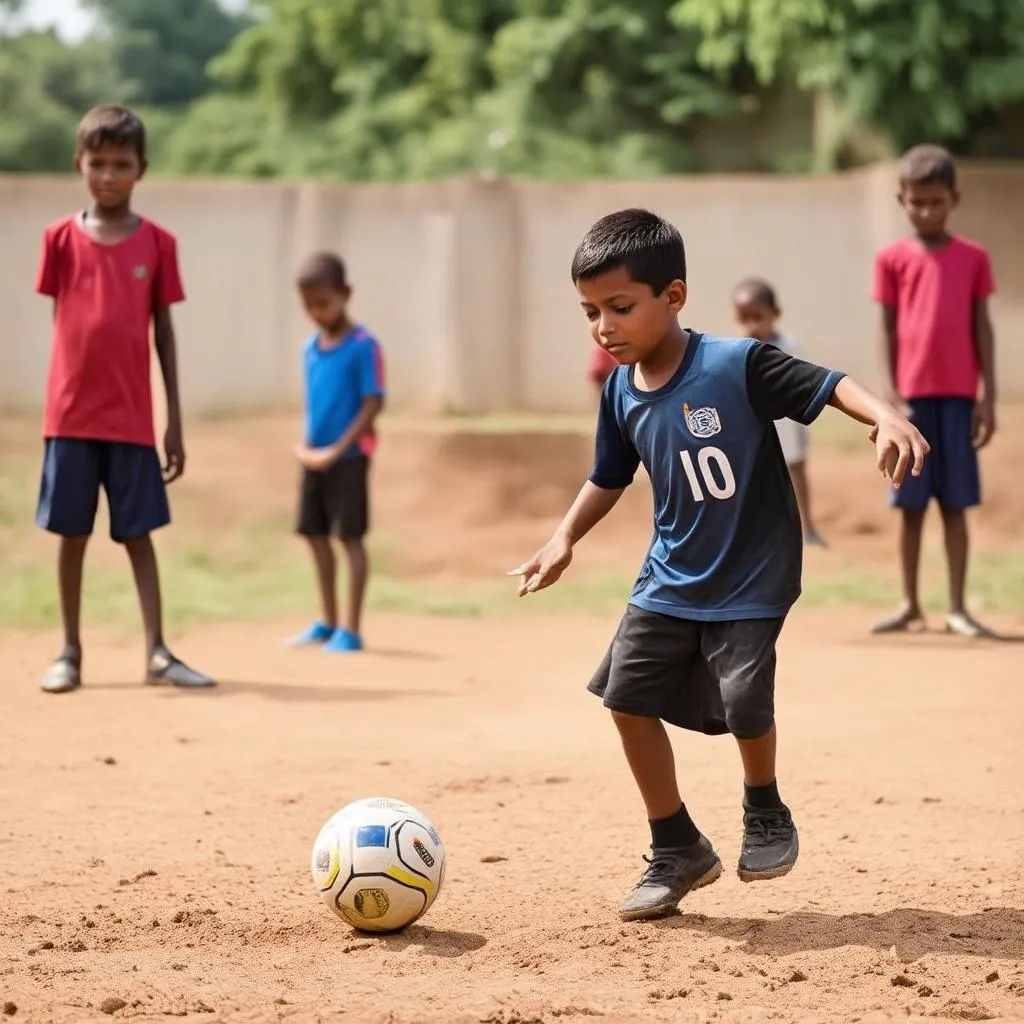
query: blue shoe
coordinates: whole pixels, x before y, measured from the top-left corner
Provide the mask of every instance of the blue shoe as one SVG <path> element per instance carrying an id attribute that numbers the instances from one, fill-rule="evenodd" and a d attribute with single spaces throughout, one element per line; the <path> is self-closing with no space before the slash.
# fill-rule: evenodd
<path id="1" fill-rule="evenodd" d="M 327 626 L 321 622 L 315 622 L 304 632 L 287 640 L 287 645 L 294 647 L 326 644 L 334 635 L 336 631 Z"/>
<path id="2" fill-rule="evenodd" d="M 360 637 L 346 628 L 338 628 L 324 645 L 324 650 L 333 653 L 357 652 L 363 650 L 363 643 Z"/>

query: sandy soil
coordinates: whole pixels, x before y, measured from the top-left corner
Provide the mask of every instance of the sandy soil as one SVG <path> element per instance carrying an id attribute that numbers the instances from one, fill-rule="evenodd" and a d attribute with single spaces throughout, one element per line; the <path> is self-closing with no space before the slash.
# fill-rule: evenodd
<path id="1" fill-rule="evenodd" d="M 864 610 L 795 613 L 783 637 L 779 678 L 780 782 L 801 829 L 801 863 L 788 879 L 746 887 L 732 873 L 684 901 L 681 914 L 658 924 L 620 924 L 614 907 L 641 870 L 647 828 L 609 721 L 583 687 L 614 626 L 614 618 L 374 619 L 372 652 L 346 660 L 282 649 L 278 638 L 299 625 L 209 627 L 180 640 L 182 653 L 225 680 L 214 694 L 184 695 L 139 687 L 136 643 L 90 635 L 87 688 L 61 700 L 39 695 L 34 681 L 54 648 L 50 635 L 0 635 L 0 1009 L 15 1021 L 168 1020 L 185 1015 L 213 1022 L 342 1021 L 420 1022 L 721 1021 L 1024 1020 L 1024 795 L 1020 783 L 1024 648 L 1013 644 L 972 644 L 936 634 L 880 641 L 864 636 Z M 493 573 L 535 546 L 585 470 L 587 443 L 578 439 L 408 437 L 386 445 L 377 482 L 381 520 L 391 532 L 405 525 L 400 562 L 409 573 Z M 372 940 L 349 931 L 319 903 L 308 877 L 309 847 L 324 819 L 345 802 L 366 795 L 401 796 L 430 814 L 448 846 L 447 886 L 423 922 L 397 937 Z M 890 562 L 892 540 L 870 467 L 839 457 L 817 467 L 823 521 L 840 547 L 868 567 Z M 679 771 L 692 812 L 731 867 L 740 839 L 740 775 L 730 740 L 678 735 Z M 250 501 L 265 481 L 222 428 L 193 440 L 193 488 L 231 473 L 230 502 Z M 585 556 L 589 564 L 633 564 L 644 546 L 648 513 L 639 489 Z M 990 475 L 993 499 L 978 525 L 979 544 L 995 549 L 1019 530 L 1022 484 L 1006 473 Z M 1017 460 L 1024 447 L 1011 437 L 996 456 Z M 1009 632 L 1024 632 L 1021 614 L 995 621 Z"/>

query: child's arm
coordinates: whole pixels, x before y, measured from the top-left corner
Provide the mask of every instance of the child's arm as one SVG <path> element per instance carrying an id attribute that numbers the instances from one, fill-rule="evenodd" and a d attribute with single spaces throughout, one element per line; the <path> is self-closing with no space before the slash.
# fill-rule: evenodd
<path id="1" fill-rule="evenodd" d="M 334 444 L 321 448 L 311 448 L 305 445 L 296 445 L 296 455 L 304 467 L 315 472 L 324 472 L 340 458 L 342 454 L 373 428 L 375 420 L 383 408 L 384 402 L 384 395 L 370 395 L 364 398 L 361 406 L 351 424 Z"/>
<path id="2" fill-rule="evenodd" d="M 885 302 L 881 302 L 880 353 L 880 375 L 883 393 L 889 404 L 905 417 L 909 417 L 911 413 L 910 407 L 899 395 L 896 383 L 896 368 L 898 337 L 897 331 L 898 315 L 896 306 Z"/>
<path id="3" fill-rule="evenodd" d="M 617 503 L 625 488 L 605 489 L 587 480 L 562 522 L 546 545 L 530 559 L 507 573 L 520 578 L 517 594 L 521 597 L 545 588 L 556 582 L 571 562 L 574 545 L 605 517 Z"/>
<path id="4" fill-rule="evenodd" d="M 167 412 L 167 425 L 164 442 L 165 453 L 164 480 L 169 484 L 184 474 L 186 456 L 184 451 L 176 350 L 176 339 L 170 307 L 156 309 L 154 316 L 154 342 L 165 387 Z"/>
<path id="5" fill-rule="evenodd" d="M 896 379 L 898 348 L 898 304 L 900 292 L 898 274 L 894 268 L 888 250 L 884 250 L 876 256 L 874 271 L 873 298 L 879 303 L 881 315 L 879 338 L 879 367 L 882 392 L 889 404 L 905 417 L 911 416 L 911 409 L 899 394 Z"/>
<path id="6" fill-rule="evenodd" d="M 894 408 L 849 377 L 843 377 L 836 386 L 828 403 L 853 419 L 873 427 L 869 438 L 875 444 L 878 468 L 892 483 L 895 488 L 899 488 L 909 467 L 913 476 L 919 476 L 923 469 L 925 457 L 931 449 L 918 430 Z"/>
<path id="7" fill-rule="evenodd" d="M 976 449 L 984 447 L 991 439 L 996 429 L 995 406 L 996 393 L 994 339 L 994 332 L 990 317 L 987 297 L 982 297 L 975 300 L 973 312 L 974 316 L 974 336 L 979 367 L 982 379 L 982 396 L 975 408 L 973 430 L 973 442 Z"/>
<path id="8" fill-rule="evenodd" d="M 165 387 L 167 416 L 167 425 L 164 441 L 165 454 L 164 477 L 166 483 L 170 483 L 182 476 L 185 469 L 185 457 L 179 389 L 176 338 L 170 306 L 185 299 L 178 262 L 176 239 L 165 232 L 159 230 L 157 237 L 159 260 L 153 291 L 153 317 L 154 343 Z"/>

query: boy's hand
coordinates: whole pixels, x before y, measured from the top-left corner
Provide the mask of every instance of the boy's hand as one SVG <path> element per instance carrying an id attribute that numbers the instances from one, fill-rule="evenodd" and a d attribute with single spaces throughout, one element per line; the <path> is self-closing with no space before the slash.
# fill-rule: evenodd
<path id="1" fill-rule="evenodd" d="M 517 593 L 519 597 L 541 590 L 555 583 L 570 564 L 573 556 L 572 546 L 565 534 L 557 532 L 548 543 L 532 558 L 515 569 L 508 571 L 507 575 L 520 577 Z"/>
<path id="2" fill-rule="evenodd" d="M 320 448 L 316 448 L 303 444 L 296 444 L 294 450 L 298 459 L 303 466 L 313 472 L 326 472 L 337 460 L 340 453 L 335 445 Z"/>
<path id="3" fill-rule="evenodd" d="M 919 476 L 923 470 L 925 459 L 931 447 L 917 429 L 905 417 L 895 414 L 879 421 L 872 429 L 869 436 L 876 449 L 878 468 L 896 489 L 900 487 L 909 467 L 913 476 Z"/>
<path id="4" fill-rule="evenodd" d="M 976 404 L 973 412 L 972 431 L 973 445 L 976 450 L 980 450 L 988 444 L 995 432 L 996 428 L 995 412 L 993 403 L 984 400 Z"/>
<path id="5" fill-rule="evenodd" d="M 184 472 L 186 459 L 181 429 L 177 424 L 170 424 L 166 430 L 164 439 L 165 461 L 163 468 L 163 476 L 165 483 L 169 484 L 181 477 Z"/>

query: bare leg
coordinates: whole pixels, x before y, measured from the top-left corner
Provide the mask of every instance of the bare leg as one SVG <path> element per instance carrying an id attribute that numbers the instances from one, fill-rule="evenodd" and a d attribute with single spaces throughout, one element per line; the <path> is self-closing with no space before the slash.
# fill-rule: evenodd
<path id="1" fill-rule="evenodd" d="M 346 626 L 355 636 L 360 636 L 361 618 L 369 571 L 369 558 L 362 539 L 343 541 L 348 561 L 349 572 L 348 587 L 347 616 Z"/>
<path id="2" fill-rule="evenodd" d="M 947 630 L 962 636 L 973 637 L 992 637 L 992 631 L 969 615 L 966 609 L 965 592 L 969 553 L 969 537 L 965 510 L 942 510 L 949 579 L 949 614 L 947 618 Z"/>
<path id="3" fill-rule="evenodd" d="M 613 711 L 612 716 L 617 727 L 626 757 L 646 807 L 648 819 L 652 821 L 667 818 L 677 813 L 682 805 L 675 772 L 674 756 L 669 737 L 663 723 L 658 719 L 642 717 Z"/>
<path id="4" fill-rule="evenodd" d="M 965 599 L 966 579 L 969 549 L 969 542 L 965 510 L 950 510 L 942 509 L 942 513 L 949 580 L 949 610 L 951 614 L 966 614 Z"/>
<path id="5" fill-rule="evenodd" d="M 776 765 L 777 731 L 774 724 L 767 734 L 756 739 L 736 739 L 743 765 L 745 784 L 749 787 L 760 787 L 769 785 L 776 781 Z"/>
<path id="6" fill-rule="evenodd" d="M 150 535 L 125 541 L 125 546 L 131 564 L 141 609 L 146 641 L 147 660 L 153 657 L 154 653 L 164 648 L 162 605 L 158 565 L 155 551 Z"/>
<path id="7" fill-rule="evenodd" d="M 652 835 L 652 856 L 648 859 L 649 867 L 619 907 L 620 916 L 628 920 L 657 917 L 672 910 L 689 891 L 712 883 L 720 877 L 722 869 L 720 860 L 707 839 L 701 836 L 682 803 L 676 779 L 673 750 L 666 730 L 661 720 L 613 711 L 612 716 L 618 729 L 625 754 L 645 805 Z"/>
<path id="8" fill-rule="evenodd" d="M 71 661 L 77 668 L 81 666 L 82 649 L 80 629 L 81 619 L 81 603 L 84 560 L 89 539 L 88 535 L 61 537 L 58 558 L 58 584 L 64 636 L 64 648 L 60 657 Z"/>
<path id="9" fill-rule="evenodd" d="M 316 573 L 320 599 L 322 619 L 323 624 L 332 630 L 336 628 L 338 621 L 336 587 L 336 561 L 329 536 L 309 536 L 307 538 L 313 558 Z"/>
<path id="10" fill-rule="evenodd" d="M 56 694 L 75 690 L 81 683 L 82 649 L 80 631 L 82 581 L 85 554 L 89 539 L 88 535 L 61 537 L 58 558 L 58 584 L 64 635 L 64 645 L 58 657 L 42 676 L 41 685 L 44 692 Z"/>
<path id="11" fill-rule="evenodd" d="M 903 594 L 903 606 L 897 615 L 881 621 L 874 626 L 873 631 L 877 633 L 896 632 L 924 626 L 919 594 L 919 567 L 925 510 L 917 510 L 901 510 L 900 545 L 900 558 Z"/>
<path id="12" fill-rule="evenodd" d="M 749 882 L 779 877 L 789 872 L 797 861 L 799 848 L 798 835 L 789 810 L 781 800 L 776 782 L 776 760 L 777 732 L 774 724 L 765 735 L 753 740 L 737 739 L 744 770 L 744 832 L 737 872 L 742 881 Z"/>
<path id="13" fill-rule="evenodd" d="M 821 546 L 822 541 L 814 523 L 811 508 L 810 490 L 805 460 L 789 464 L 789 471 L 799 510 L 805 539 L 808 543 Z"/>

